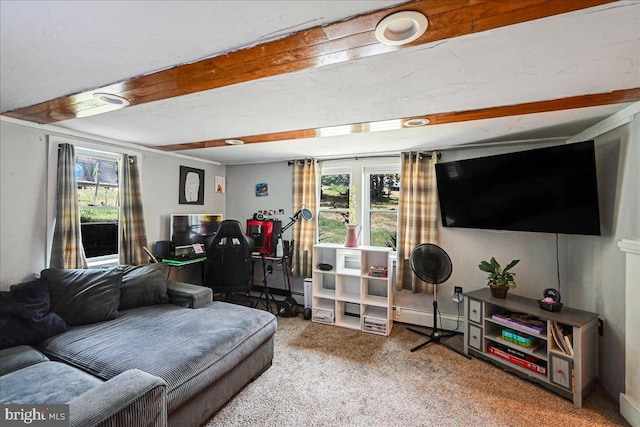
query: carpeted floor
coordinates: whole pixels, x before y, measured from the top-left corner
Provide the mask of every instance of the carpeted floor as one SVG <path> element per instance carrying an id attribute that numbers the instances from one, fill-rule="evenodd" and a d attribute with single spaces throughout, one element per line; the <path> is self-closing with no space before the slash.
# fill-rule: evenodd
<path id="1" fill-rule="evenodd" d="M 389 338 L 347 329 L 313 323 L 299 318 L 279 318 L 273 366 L 255 381 L 247 386 L 230 402 L 207 422 L 206 426 L 439 426 L 625 426 L 629 425 L 619 413 L 617 403 L 600 388 L 585 399 L 583 408 L 578 409 L 569 401 L 533 383 L 521 379 L 479 359 L 468 360 L 440 345 L 430 345 L 412 354 L 408 349 L 422 342 L 423 338 L 409 331 L 401 324 L 395 324 Z M 463 346 L 461 337 L 453 337 L 450 342 Z"/>

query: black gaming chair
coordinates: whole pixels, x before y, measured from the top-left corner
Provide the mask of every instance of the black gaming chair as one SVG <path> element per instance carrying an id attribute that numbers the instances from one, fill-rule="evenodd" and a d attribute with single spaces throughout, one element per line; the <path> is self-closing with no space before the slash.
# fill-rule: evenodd
<path id="1" fill-rule="evenodd" d="M 206 247 L 207 259 L 205 266 L 205 286 L 210 287 L 214 293 L 224 293 L 227 297 L 232 293 L 239 292 L 248 293 L 252 286 L 251 267 L 252 239 L 247 237 L 244 233 L 240 222 L 236 220 L 224 220 L 220 224 L 214 237 L 207 242 L 208 246 Z"/>

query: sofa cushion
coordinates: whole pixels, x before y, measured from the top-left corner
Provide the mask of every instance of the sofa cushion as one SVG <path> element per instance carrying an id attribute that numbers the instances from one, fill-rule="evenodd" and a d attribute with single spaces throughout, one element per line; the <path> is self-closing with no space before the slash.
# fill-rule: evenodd
<path id="1" fill-rule="evenodd" d="M 48 361 L 29 366 L 0 377 L 0 403 L 7 404 L 65 404 L 80 395 L 103 383 L 99 379 L 70 366 L 56 362 Z"/>
<path id="2" fill-rule="evenodd" d="M 118 268 L 123 272 L 120 299 L 119 310 L 125 310 L 138 307 L 169 302 L 169 297 L 167 291 L 167 280 L 166 276 L 167 265 L 163 263 L 156 263 L 137 266 L 119 266 Z"/>
<path id="3" fill-rule="evenodd" d="M 49 360 L 46 356 L 32 347 L 27 345 L 19 345 L 0 350 L 0 377 L 9 373 L 37 363 L 41 363 Z"/>
<path id="4" fill-rule="evenodd" d="M 213 302 L 200 309 L 187 309 L 168 304 L 148 306 L 124 311 L 118 319 L 93 325 L 85 325 L 44 341 L 37 347 L 51 358 L 70 363 L 106 381 L 129 369 L 136 368 L 164 379 L 167 383 L 167 399 L 169 413 L 229 371 L 274 335 L 277 327 L 276 319 L 272 314 L 264 311 L 222 302 Z"/>
<path id="5" fill-rule="evenodd" d="M 51 310 L 61 316 L 67 324 L 74 326 L 114 319 L 118 317 L 118 308 L 120 301 L 120 288 L 122 276 L 122 272 L 114 270 L 68 269 L 44 269 L 40 275 L 48 281 L 51 298 Z"/>
<path id="6" fill-rule="evenodd" d="M 70 329 L 61 317 L 55 313 L 50 312 L 50 297 L 48 287 L 45 280 L 35 280 L 33 281 L 11 286 L 9 291 L 0 291 L 0 349 L 22 345 L 30 345 L 35 344 L 47 338 Z"/>

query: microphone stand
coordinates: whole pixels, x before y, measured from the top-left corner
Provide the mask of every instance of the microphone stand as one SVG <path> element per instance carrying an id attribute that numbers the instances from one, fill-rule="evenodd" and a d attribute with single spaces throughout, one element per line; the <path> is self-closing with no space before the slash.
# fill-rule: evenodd
<path id="1" fill-rule="evenodd" d="M 294 223 L 298 220 L 302 212 L 302 209 L 300 209 L 292 216 L 294 217 L 290 217 L 290 222 L 281 228 L 281 233 L 283 233 L 287 230 L 292 227 Z"/>

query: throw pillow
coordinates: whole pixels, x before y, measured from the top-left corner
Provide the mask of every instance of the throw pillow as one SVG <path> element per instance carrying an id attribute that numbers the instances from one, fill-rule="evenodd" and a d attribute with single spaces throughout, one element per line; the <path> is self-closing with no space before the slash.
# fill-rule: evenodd
<path id="1" fill-rule="evenodd" d="M 46 281 L 41 279 L 10 286 L 10 292 L 0 292 L 0 349 L 21 345 L 33 345 L 45 339 L 68 330 L 68 326 L 60 316 L 50 311 L 50 298 L 49 291 Z"/>
<path id="2" fill-rule="evenodd" d="M 51 300 L 51 310 L 61 316 L 67 324 L 74 326 L 115 319 L 119 316 L 118 309 L 120 297 L 120 288 L 122 273 L 116 270 L 82 269 L 44 269 L 40 275 L 48 281 Z"/>
<path id="3" fill-rule="evenodd" d="M 166 264 L 159 263 L 136 266 L 121 266 L 119 267 L 123 272 L 119 310 L 124 310 L 144 306 L 156 304 L 167 303 L 169 299 L 167 291 Z"/>

